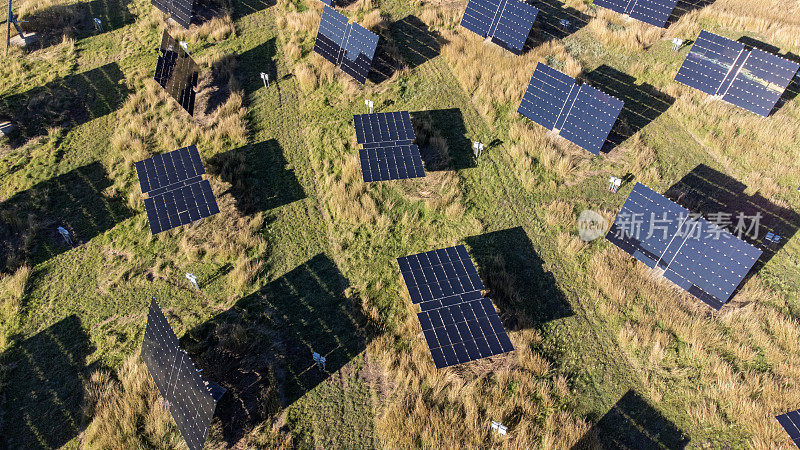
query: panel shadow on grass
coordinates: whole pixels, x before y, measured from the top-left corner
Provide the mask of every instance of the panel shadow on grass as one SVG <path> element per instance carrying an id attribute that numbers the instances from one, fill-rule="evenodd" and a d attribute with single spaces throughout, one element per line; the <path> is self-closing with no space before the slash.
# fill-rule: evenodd
<path id="1" fill-rule="evenodd" d="M 10 272 L 25 263 L 35 266 L 71 248 L 58 233 L 56 229 L 60 226 L 70 231 L 74 245 L 79 245 L 112 228 L 118 223 L 133 216 L 135 212 L 128 208 L 126 201 L 120 197 L 108 197 L 102 192 L 112 184 L 102 164 L 96 162 L 78 168 L 57 177 L 38 183 L 27 190 L 18 193 L 0 204 L 0 272 Z"/>
<path id="2" fill-rule="evenodd" d="M 94 18 L 100 19 L 103 33 L 111 32 L 134 22 L 135 17 L 129 8 L 131 0 L 94 0 L 87 2 L 54 5 L 37 11 L 20 19 L 25 20 L 24 29 L 36 32 L 38 36 L 36 43 L 31 48 L 45 48 L 62 42 L 66 30 L 74 31 L 78 40 L 98 33 L 95 27 Z"/>
<path id="3" fill-rule="evenodd" d="M 4 420 L 0 424 L 0 448 L 59 448 L 77 436 L 83 429 L 85 422 L 83 415 L 85 382 L 96 368 L 86 364 L 87 359 L 94 351 L 90 338 L 77 316 L 71 315 L 29 338 L 11 345 L 9 349 L 0 356 L 4 374 L 3 401 Z"/>
<path id="4" fill-rule="evenodd" d="M 562 1 L 558 0 L 538 0 L 531 3 L 539 10 L 532 30 L 527 39 L 523 52 L 526 52 L 542 44 L 551 40 L 562 40 L 575 33 L 587 25 L 591 17 L 571 7 L 566 7 Z M 561 21 L 564 20 L 571 22 L 568 26 L 562 26 Z"/>
<path id="5" fill-rule="evenodd" d="M 232 19 L 235 20 L 243 17 L 269 8 L 277 4 L 277 0 L 238 0 L 233 2 L 232 1 L 233 7 Z"/>
<path id="6" fill-rule="evenodd" d="M 217 407 L 217 416 L 221 419 L 224 438 L 231 446 L 254 427 L 276 414 L 281 407 L 289 406 L 347 364 L 365 349 L 371 326 L 358 305 L 345 294 L 350 284 L 326 255 L 319 254 L 256 292 L 238 301 L 235 306 L 193 330 L 182 339 L 187 350 L 207 377 L 229 389 Z M 315 366 L 312 356 L 314 351 L 327 358 L 325 371 Z"/>
<path id="7" fill-rule="evenodd" d="M 120 107 L 129 93 L 124 81 L 124 76 L 117 63 L 110 63 L 103 66 L 78 74 L 69 76 L 19 94 L 12 95 L 0 99 L 0 120 L 9 120 L 18 125 L 19 129 L 12 137 L 12 145 L 18 145 L 33 137 L 46 134 L 49 127 L 60 126 L 69 129 L 114 112 Z"/>
<path id="8" fill-rule="evenodd" d="M 656 449 L 660 448 L 675 449 L 684 449 L 689 444 L 690 440 L 687 435 L 654 408 L 643 398 L 633 390 L 629 390 L 583 437 L 572 449 L 580 450 L 604 448 L 625 449 Z"/>
<path id="9" fill-rule="evenodd" d="M 416 142 L 419 147 L 426 171 L 455 170 L 476 167 L 471 141 L 465 136 L 467 132 L 462 113 L 459 109 L 451 108 L 452 109 L 431 110 L 412 112 L 411 114 L 416 136 Z"/>
<path id="10" fill-rule="evenodd" d="M 666 191 L 664 195 L 692 212 L 700 214 L 708 220 L 717 224 L 763 251 L 761 256 L 740 286 L 744 285 L 749 278 L 760 270 L 796 233 L 800 227 L 800 215 L 790 208 L 775 204 L 759 194 L 749 195 L 744 192 L 747 186 L 737 180 L 701 163 Z M 768 232 L 781 236 L 781 242 L 776 244 L 765 240 Z M 744 219 L 742 233 L 737 231 L 740 213 Z M 757 224 L 757 229 L 748 230 L 750 226 Z"/>
<path id="11" fill-rule="evenodd" d="M 369 76 L 369 80 L 376 84 L 380 84 L 393 76 L 396 71 L 403 67 L 413 69 L 435 58 L 440 55 L 442 47 L 446 42 L 439 32 L 433 30 L 416 16 L 409 15 L 404 18 L 389 25 L 387 32 L 382 34 Z"/>
<path id="12" fill-rule="evenodd" d="M 602 65 L 597 68 L 580 76 L 592 86 L 623 101 L 624 106 L 602 150 L 605 154 L 620 145 L 637 133 L 664 113 L 674 104 L 675 99 L 647 83 L 637 84 L 635 78 L 606 65 Z"/>
<path id="13" fill-rule="evenodd" d="M 219 176 L 225 181 L 231 184 L 230 192 L 236 200 L 237 207 L 244 215 L 270 210 L 307 197 L 293 170 L 289 165 L 277 140 L 272 139 L 255 144 L 251 144 L 213 156 L 207 161 L 208 173 Z"/>
<path id="14" fill-rule="evenodd" d="M 516 227 L 467 238 L 466 242 L 470 249 L 470 253 L 479 267 L 481 277 L 489 291 L 489 295 L 503 312 L 503 321 L 507 328 L 513 331 L 530 328 L 555 320 L 568 317 L 574 314 L 570 304 L 559 288 L 552 273 L 545 270 L 543 261 L 539 256 L 523 228 Z"/>
<path id="15" fill-rule="evenodd" d="M 665 28 L 667 28 L 678 21 L 683 16 L 691 12 L 702 9 L 713 4 L 717 0 L 679 0 L 666 23 Z"/>

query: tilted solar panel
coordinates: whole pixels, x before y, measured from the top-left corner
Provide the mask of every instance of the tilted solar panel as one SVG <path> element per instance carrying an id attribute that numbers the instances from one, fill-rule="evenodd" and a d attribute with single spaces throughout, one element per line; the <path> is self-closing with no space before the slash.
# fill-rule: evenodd
<path id="1" fill-rule="evenodd" d="M 488 298 L 480 299 L 429 310 L 417 314 L 426 341 L 429 347 L 436 367 L 441 368 L 513 351 L 513 346 L 503 326 L 499 316 Z"/>
<path id="2" fill-rule="evenodd" d="M 183 27 L 188 29 L 192 21 L 194 8 L 194 0 L 151 0 L 152 5 L 171 17 L 176 22 Z"/>
<path id="3" fill-rule="evenodd" d="M 626 201 L 607 235 L 609 241 L 651 268 L 657 268 L 664 271 L 664 277 L 715 309 L 720 309 L 728 300 L 761 255 L 760 250 L 735 237 L 727 231 L 697 215 L 693 215 L 689 211 L 643 185 L 638 182 Z"/>
<path id="4" fill-rule="evenodd" d="M 470 0 L 467 6 L 460 25 L 484 38 L 489 37 L 496 43 L 516 54 L 521 54 L 539 10 L 533 6 L 518 0 Z"/>
<path id="5" fill-rule="evenodd" d="M 154 299 L 150 304 L 144 338 L 142 343 L 141 356 L 188 447 L 193 450 L 202 449 L 207 436 L 209 426 L 215 411 L 219 395 L 215 396 L 204 381 L 187 354 L 180 348 L 178 340 L 157 303 Z"/>
<path id="6" fill-rule="evenodd" d="M 197 85 L 199 70 L 198 66 L 179 44 L 176 40 L 169 35 L 165 30 L 163 34 L 160 49 L 161 54 L 158 58 L 154 78 L 181 106 L 185 110 L 192 116 L 196 93 L 194 89 Z"/>
<path id="7" fill-rule="evenodd" d="M 600 152 L 623 107 L 623 102 L 588 85 L 577 86 L 575 79 L 564 74 L 540 62 L 536 68 L 518 110 L 521 115 L 549 129 L 557 131 L 560 135 L 584 149 L 596 155 Z"/>
<path id="8" fill-rule="evenodd" d="M 384 146 L 388 143 L 395 144 L 410 144 L 415 138 L 413 127 L 409 112 L 405 111 L 396 112 L 376 113 L 369 114 L 354 115 L 354 124 L 356 132 L 357 142 L 367 148 L 373 146 Z"/>
<path id="9" fill-rule="evenodd" d="M 143 200 L 152 235 L 217 214 L 219 209 L 209 182 L 201 177 L 205 172 L 196 146 L 192 146 L 180 149 L 140 161 L 135 164 L 142 192 L 149 197 Z"/>
<path id="10" fill-rule="evenodd" d="M 575 100 L 569 107 L 569 111 L 564 124 L 560 131 L 561 136 L 593 154 L 598 155 L 607 139 L 623 107 L 623 101 L 602 92 L 588 85 L 584 84 L 578 88 Z"/>
<path id="11" fill-rule="evenodd" d="M 780 424 L 785 430 L 796 446 L 800 447 L 800 410 L 796 410 L 788 413 L 776 416 L 776 418 Z"/>
<path id="12" fill-rule="evenodd" d="M 756 48 L 749 50 L 742 43 L 713 34 L 706 31 L 702 31 L 676 76 L 675 80 L 708 94 L 718 96 L 727 102 L 765 117 L 769 115 L 799 69 L 800 64 L 785 59 Z"/>
<path id="13" fill-rule="evenodd" d="M 663 28 L 666 24 L 677 4 L 678 0 L 593 0 L 595 5 L 610 9 L 619 13 L 629 15 L 630 17 L 649 24 Z"/>
<path id="14" fill-rule="evenodd" d="M 419 149 L 415 144 L 361 149 L 359 153 L 362 172 L 364 182 L 386 181 L 391 180 L 424 177 L 425 173 Z"/>
<path id="15" fill-rule="evenodd" d="M 350 24 L 347 18 L 326 5 L 321 18 L 319 30 L 315 44 L 314 51 L 322 56 L 359 82 L 363 84 L 367 79 L 379 41 L 379 36 L 354 23 Z"/>
<path id="16" fill-rule="evenodd" d="M 482 296 L 481 291 L 484 286 L 466 249 L 463 245 L 397 258 L 405 283 L 413 302 L 420 304 L 421 311 L 417 316 L 437 369 L 512 351 L 513 346 L 490 299 Z"/>
<path id="17" fill-rule="evenodd" d="M 349 33 L 345 41 L 341 61 L 341 69 L 360 83 L 365 83 L 369 73 L 379 40 L 379 36 L 354 23 L 349 25 Z"/>

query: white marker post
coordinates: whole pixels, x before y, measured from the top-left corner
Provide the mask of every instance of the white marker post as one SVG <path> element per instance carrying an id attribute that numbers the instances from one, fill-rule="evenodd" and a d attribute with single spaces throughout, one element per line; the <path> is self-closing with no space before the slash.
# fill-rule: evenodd
<path id="1" fill-rule="evenodd" d="M 507 433 L 507 427 L 498 422 L 492 421 L 491 423 L 491 427 L 496 430 L 499 435 L 504 437 Z"/>
<path id="2" fill-rule="evenodd" d="M 93 20 L 97 31 L 102 33 L 103 32 L 102 23 L 100 19 L 98 18 L 94 18 Z"/>
<path id="3" fill-rule="evenodd" d="M 675 52 L 679 51 L 682 46 L 683 46 L 684 40 L 679 38 L 673 38 L 672 41 L 672 51 L 676 51 Z"/>
<path id="4" fill-rule="evenodd" d="M 262 72 L 261 71 L 260 76 L 264 84 L 265 88 L 268 88 L 269 86 L 269 75 L 266 73 Z"/>
<path id="5" fill-rule="evenodd" d="M 620 187 L 622 182 L 623 181 L 619 178 L 615 177 L 611 177 L 609 181 L 609 186 L 608 190 L 614 193 L 616 193 Z"/>
<path id="6" fill-rule="evenodd" d="M 312 356 L 314 360 L 318 367 L 319 367 L 323 370 L 325 370 L 326 358 L 322 356 L 318 353 L 314 352 Z"/>
<path id="7" fill-rule="evenodd" d="M 374 102 L 370 100 L 366 99 L 365 100 L 365 104 L 368 108 L 370 114 L 374 113 L 373 112 Z"/>
<path id="8" fill-rule="evenodd" d="M 482 143 L 475 141 L 473 141 L 473 143 L 472 147 L 474 152 L 475 158 L 476 159 L 478 159 L 481 155 L 485 147 Z"/>
<path id="9" fill-rule="evenodd" d="M 56 229 L 59 233 L 64 239 L 67 244 L 71 246 L 73 245 L 71 239 L 71 237 L 69 231 L 64 228 L 60 226 Z"/>
<path id="10" fill-rule="evenodd" d="M 186 277 L 199 292 L 200 289 L 197 281 L 197 277 L 194 275 L 190 273 L 186 273 Z"/>
<path id="11" fill-rule="evenodd" d="M 179 41 L 179 45 L 188 53 L 189 53 L 188 47 L 188 43 L 185 41 Z"/>

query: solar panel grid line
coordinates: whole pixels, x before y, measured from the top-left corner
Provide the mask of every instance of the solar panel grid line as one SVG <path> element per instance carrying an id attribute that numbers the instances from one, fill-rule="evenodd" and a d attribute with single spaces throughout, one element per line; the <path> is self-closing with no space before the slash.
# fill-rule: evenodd
<path id="1" fill-rule="evenodd" d="M 800 448 L 800 409 L 776 416 L 776 419 L 786 432 L 791 440 Z"/>
<path id="2" fill-rule="evenodd" d="M 717 90 L 717 96 L 724 97 L 736 77 L 744 64 L 745 64 L 751 53 L 745 50 L 744 45 L 742 49 L 723 80 Z"/>

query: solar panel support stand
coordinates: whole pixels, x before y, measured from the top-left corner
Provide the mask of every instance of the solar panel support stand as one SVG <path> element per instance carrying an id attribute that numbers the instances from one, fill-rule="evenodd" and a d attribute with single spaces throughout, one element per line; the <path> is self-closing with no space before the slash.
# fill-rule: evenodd
<path id="1" fill-rule="evenodd" d="M 261 71 L 260 76 L 265 86 L 265 88 L 268 88 L 269 86 L 269 75 L 266 73 L 262 72 Z"/>
<path id="2" fill-rule="evenodd" d="M 672 41 L 672 51 L 677 52 L 681 49 L 684 43 L 684 40 L 679 38 L 673 38 Z"/>
<path id="3" fill-rule="evenodd" d="M 372 114 L 373 112 L 374 102 L 368 99 L 365 99 L 365 104 L 368 108 L 369 114 Z"/>
<path id="4" fill-rule="evenodd" d="M 189 273 L 186 273 L 186 277 L 194 287 L 196 290 L 200 291 L 200 289 L 197 281 L 197 277 L 193 274 Z"/>
<path id="5" fill-rule="evenodd" d="M 482 152 L 485 149 L 484 144 L 481 143 L 476 141 L 473 141 L 473 145 L 472 146 L 476 160 L 481 156 Z"/>

